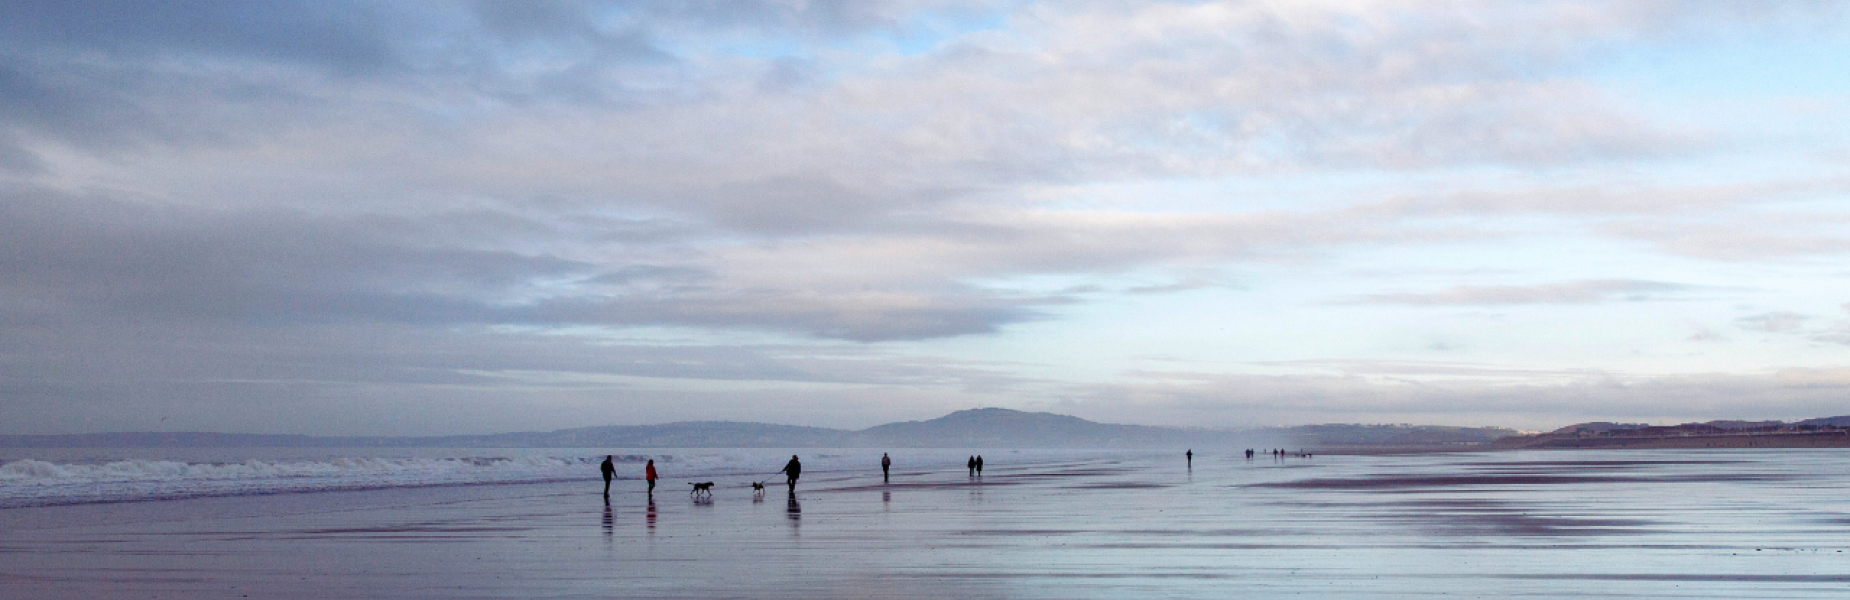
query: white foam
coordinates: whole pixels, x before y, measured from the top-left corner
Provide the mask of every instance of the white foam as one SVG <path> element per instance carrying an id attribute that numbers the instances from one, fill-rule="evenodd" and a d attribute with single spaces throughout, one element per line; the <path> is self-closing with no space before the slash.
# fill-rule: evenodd
<path id="1" fill-rule="evenodd" d="M 11 507 L 169 499 L 194 497 L 446 485 L 512 484 L 579 480 L 596 481 L 603 455 L 571 451 L 533 450 L 531 454 L 506 456 L 406 457 L 364 456 L 207 462 L 149 459 L 130 459 L 88 462 L 52 462 L 27 458 L 0 465 L 0 508 Z M 664 479 L 673 482 L 729 478 L 782 481 L 778 474 L 791 451 L 755 449 L 706 449 L 617 454 L 618 479 L 641 479 L 644 462 L 653 459 Z M 803 451 L 805 473 L 824 474 L 835 471 L 876 470 L 880 452 L 859 449 Z M 900 468 L 918 468 L 928 464 L 954 469 L 961 468 L 964 455 L 948 450 L 909 450 L 895 459 Z"/>

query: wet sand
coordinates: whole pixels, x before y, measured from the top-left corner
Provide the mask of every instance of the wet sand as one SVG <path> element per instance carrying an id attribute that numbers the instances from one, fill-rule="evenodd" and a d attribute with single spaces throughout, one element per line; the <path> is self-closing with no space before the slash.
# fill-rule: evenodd
<path id="1" fill-rule="evenodd" d="M 11 598 L 776 598 L 1463 597 L 1842 598 L 1850 590 L 1850 454 L 1840 450 L 1718 451 L 1641 451 L 1634 450 L 1286 458 L 1198 452 L 1192 471 L 1176 456 L 1133 453 L 1012 464 L 1007 453 L 990 453 L 982 480 L 968 478 L 961 464 L 935 470 L 895 469 L 891 484 L 881 484 L 878 471 L 806 474 L 793 502 L 780 483 L 754 498 L 745 479 L 721 479 L 710 501 L 693 498 L 677 485 L 663 485 L 651 506 L 635 481 L 621 481 L 607 508 L 594 472 L 581 484 L 459 486 L 0 509 L 0 596 Z"/>

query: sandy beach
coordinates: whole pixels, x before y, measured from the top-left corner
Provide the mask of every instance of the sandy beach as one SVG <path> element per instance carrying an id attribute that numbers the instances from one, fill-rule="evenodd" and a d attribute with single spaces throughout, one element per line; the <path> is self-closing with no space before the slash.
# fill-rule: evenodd
<path id="1" fill-rule="evenodd" d="M 744 476 L 721 477 L 710 501 L 688 496 L 685 483 L 670 477 L 649 502 L 639 482 L 624 479 L 606 505 L 593 468 L 581 482 L 409 487 L 0 509 L 0 595 L 10 598 L 763 598 L 1489 597 L 1838 598 L 1850 592 L 1850 457 L 1835 449 L 1773 451 L 1522 452 L 1252 459 L 1230 452 L 1198 452 L 1190 470 L 1179 453 L 988 454 L 984 477 L 973 480 L 959 464 L 908 465 L 902 452 L 890 484 L 880 482 L 878 467 L 806 473 L 793 500 L 778 486 L 755 498 Z"/>

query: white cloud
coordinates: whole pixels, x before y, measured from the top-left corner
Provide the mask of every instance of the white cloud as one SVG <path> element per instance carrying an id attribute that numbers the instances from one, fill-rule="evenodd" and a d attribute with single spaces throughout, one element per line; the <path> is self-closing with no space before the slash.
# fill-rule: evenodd
<path id="1" fill-rule="evenodd" d="M 1673 283 L 1638 280 L 1600 279 L 1527 286 L 1505 285 L 1484 286 L 1478 285 L 1463 285 L 1432 293 L 1398 293 L 1361 296 L 1345 302 L 1352 304 L 1463 305 L 1550 304 L 1596 303 L 1618 300 L 1633 301 L 1659 299 L 1681 292 L 1687 292 L 1701 287 Z"/>

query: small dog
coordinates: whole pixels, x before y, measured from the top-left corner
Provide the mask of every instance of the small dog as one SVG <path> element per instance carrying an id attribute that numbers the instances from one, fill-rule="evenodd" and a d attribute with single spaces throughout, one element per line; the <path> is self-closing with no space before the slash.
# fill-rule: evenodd
<path id="1" fill-rule="evenodd" d="M 699 483 L 690 483 L 692 490 L 690 491 L 690 495 L 711 495 L 711 490 L 715 484 L 714 482 L 710 481 L 709 482 Z"/>
<path id="2" fill-rule="evenodd" d="M 754 494 L 761 494 L 765 493 L 766 489 L 765 485 L 761 480 L 756 482 L 752 482 L 751 487 Z"/>

